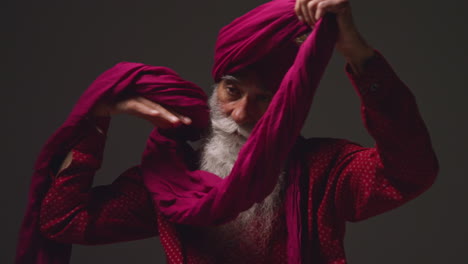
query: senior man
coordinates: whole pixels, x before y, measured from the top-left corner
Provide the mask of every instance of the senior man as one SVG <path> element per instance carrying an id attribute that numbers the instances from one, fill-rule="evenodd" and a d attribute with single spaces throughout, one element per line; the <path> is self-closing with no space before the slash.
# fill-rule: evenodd
<path id="1" fill-rule="evenodd" d="M 88 117 L 75 123 L 82 127 L 69 133 L 66 126 L 54 138 L 68 133 L 66 155 L 51 155 L 43 167 L 38 161 L 38 170 L 51 176 L 44 195 L 40 201 L 40 220 L 30 226 L 38 225 L 45 239 L 59 242 L 42 248 L 33 242 L 29 245 L 20 242 L 17 263 L 67 263 L 70 251 L 66 244 L 98 244 L 139 239 L 159 235 L 169 263 L 346 263 L 343 243 L 345 222 L 362 220 L 395 208 L 414 198 L 431 186 L 437 174 L 438 164 L 426 129 L 410 91 L 398 78 L 381 54 L 366 43 L 353 22 L 348 0 L 276 0 L 256 8 L 223 29 L 217 43 L 213 74 L 216 84 L 209 100 L 210 116 L 208 131 L 199 117 L 183 109 L 191 107 L 204 114 L 204 106 L 189 100 L 177 106 L 172 97 L 162 103 L 142 95 L 113 96 L 103 93 L 98 103 L 84 106 Z M 307 113 L 296 109 L 307 109 L 327 61 L 317 50 L 324 51 L 332 42 L 323 42 L 319 36 L 332 36 L 332 19 L 337 27 L 336 48 L 347 61 L 346 72 L 361 99 L 364 124 L 377 144 L 372 148 L 365 148 L 343 139 L 319 138 L 304 139 L 297 134 Z M 149 143 L 142 164 L 128 169 L 111 185 L 91 188 L 94 173 L 100 167 L 110 116 L 124 113 L 148 120 L 160 130 Z M 158 87 L 170 77 L 169 84 L 188 88 L 191 84 L 179 80 L 168 70 L 150 69 L 159 79 L 144 79 L 140 67 L 123 64 L 109 71 L 97 82 L 96 87 L 116 76 L 118 80 L 114 91 L 130 85 Z M 194 151 L 182 141 L 201 138 L 204 144 L 199 151 Z M 182 90 L 191 98 L 205 99 L 195 90 Z M 330 27 L 322 25 L 307 38 L 307 30 L 322 22 Z M 51 143 L 45 149 L 60 149 Z M 310 54 L 315 55 L 313 63 L 308 61 Z M 210 174 L 190 174 L 197 170 Z M 327 13 L 335 14 L 323 21 Z M 271 138 L 277 130 L 283 133 Z M 272 153 L 276 145 L 280 153 Z M 290 128 L 290 138 L 284 137 Z M 282 145 L 282 139 L 291 143 Z"/>

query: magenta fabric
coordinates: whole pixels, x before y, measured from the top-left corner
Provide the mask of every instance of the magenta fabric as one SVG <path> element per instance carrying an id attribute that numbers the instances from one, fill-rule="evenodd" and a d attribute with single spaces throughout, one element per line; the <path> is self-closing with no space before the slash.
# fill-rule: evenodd
<path id="1" fill-rule="evenodd" d="M 209 110 L 206 103 L 207 98 L 203 90 L 192 83 L 182 79 L 173 71 L 164 67 L 149 66 L 144 64 L 123 62 L 118 64 L 104 73 L 96 80 L 89 87 L 80 98 L 65 122 L 49 139 L 41 151 L 35 165 L 30 188 L 27 210 L 21 227 L 17 249 L 16 263 L 24 264 L 29 263 L 52 264 L 67 263 L 70 256 L 70 245 L 61 244 L 50 241 L 42 237 L 39 230 L 39 218 L 40 204 L 50 184 L 49 174 L 55 160 L 61 160 L 82 136 L 87 134 L 85 129 L 94 128 L 86 122 L 92 122 L 88 116 L 93 106 L 100 100 L 115 100 L 122 96 L 141 95 L 149 99 L 164 105 L 169 105 L 179 112 L 192 118 L 193 124 L 189 127 L 182 127 L 177 129 L 178 138 L 195 140 L 209 124 Z"/>
<path id="2" fill-rule="evenodd" d="M 337 28 L 334 16 L 328 15 L 317 23 L 315 29 L 301 47 L 293 65 L 287 73 L 266 112 L 257 123 L 247 141 L 241 150 L 238 158 L 229 176 L 224 180 L 208 172 L 197 170 L 191 171 L 186 167 L 184 159 L 185 148 L 177 140 L 162 136 L 155 130 L 150 137 L 143 157 L 142 168 L 144 180 L 156 203 L 157 210 L 171 222 L 194 225 L 204 225 L 221 224 L 234 218 L 241 212 L 251 207 L 253 203 L 262 201 L 274 188 L 281 168 L 286 162 L 298 138 L 311 104 L 313 96 L 328 62 L 333 52 L 337 34 Z M 299 206 L 300 200 L 299 182 L 300 166 L 291 159 L 289 174 L 291 184 L 287 191 L 286 199 L 288 234 L 288 258 L 291 263 L 301 263 L 301 223 Z M 167 175 L 162 177 L 157 175 Z"/>
<path id="3" fill-rule="evenodd" d="M 310 32 L 310 26 L 299 21 L 294 11 L 295 0 L 275 0 L 266 3 L 254 9 L 242 16 L 238 18 L 220 30 L 215 47 L 214 64 L 212 71 L 213 78 L 216 82 L 220 81 L 223 75 L 234 74 L 249 67 L 253 67 L 270 90 L 276 91 L 283 77 L 294 61 L 297 53 L 299 49 L 299 45 L 294 40 Z"/>
<path id="4" fill-rule="evenodd" d="M 138 94 L 169 107 L 193 119 L 192 125 L 168 130 L 154 130 L 148 140 L 141 166 L 145 184 L 152 196 L 158 211 L 172 222 L 195 225 L 206 225 L 219 224 L 229 221 L 256 202 L 262 201 L 274 188 L 282 165 L 288 165 L 288 185 L 286 195 L 286 216 L 288 232 L 288 258 L 291 263 L 301 263 L 301 241 L 302 225 L 300 215 L 301 192 L 299 185 L 301 170 L 299 160 L 292 159 L 288 161 L 288 157 L 294 157 L 299 148 L 294 148 L 307 115 L 316 89 L 333 51 L 337 33 L 335 17 L 329 13 L 317 23 L 312 33 L 295 54 L 294 38 L 306 32 L 307 27 L 298 21 L 292 9 L 294 1 L 286 0 L 275 0 L 249 12 L 249 16 L 243 16 L 222 30 L 217 43 L 213 76 L 217 82 L 223 74 L 231 74 L 250 67 L 260 67 L 259 72 L 272 71 L 280 75 L 281 84 L 265 114 L 258 122 L 248 140 L 242 149 L 230 175 L 224 180 L 208 172 L 190 169 L 187 155 L 191 152 L 185 140 L 196 140 L 209 125 L 209 112 L 206 103 L 206 95 L 197 86 L 178 77 L 176 73 L 166 68 L 133 63 L 121 63 L 101 75 L 84 93 L 65 122 L 52 136 L 43 148 L 35 165 L 35 172 L 32 179 L 28 206 L 20 234 L 16 263 L 67 263 L 70 255 L 70 246 L 47 241 L 39 234 L 38 223 L 40 203 L 50 183 L 48 178 L 51 164 L 66 154 L 84 132 L 90 110 L 100 100 L 115 100 L 122 97 Z M 281 62 L 277 64 L 264 63 L 271 60 Z M 246 42 L 238 40 L 250 36 Z M 289 63 L 292 57 L 294 61 L 291 67 Z M 286 75 L 280 73 L 288 69 Z"/>

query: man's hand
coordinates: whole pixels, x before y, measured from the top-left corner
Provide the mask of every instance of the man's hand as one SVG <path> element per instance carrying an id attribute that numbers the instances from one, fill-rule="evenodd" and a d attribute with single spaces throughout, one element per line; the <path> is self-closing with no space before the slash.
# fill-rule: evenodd
<path id="1" fill-rule="evenodd" d="M 137 96 L 120 101 L 116 103 L 110 103 L 102 102 L 95 107 L 92 112 L 96 116 L 109 116 L 122 113 L 136 116 L 147 120 L 157 127 L 164 128 L 169 128 L 178 126 L 182 124 L 188 125 L 191 123 L 191 119 L 168 109 L 152 101 L 140 96 Z"/>
<path id="2" fill-rule="evenodd" d="M 348 0 L 296 0 L 295 11 L 299 19 L 313 27 L 317 21 L 325 15 L 325 13 L 330 12 L 336 14 L 339 33 L 336 45 L 337 50 L 342 54 L 351 66 L 355 73 L 359 73 L 363 72 L 364 62 L 374 54 L 373 48 L 368 45 L 357 29 L 354 23 L 351 10 L 351 6 Z"/>
<path id="3" fill-rule="evenodd" d="M 103 102 L 99 103 L 92 109 L 91 113 L 95 116 L 110 116 L 123 113 L 133 115 L 147 120 L 157 127 L 164 128 L 169 128 L 178 126 L 182 124 L 188 125 L 191 123 L 191 119 L 169 110 L 158 104 L 141 96 L 137 96 L 120 101 L 116 103 Z M 70 151 L 63 161 L 56 175 L 57 175 L 71 164 L 73 157 L 73 151 Z M 101 133 L 102 133 L 101 129 L 97 127 L 95 128 Z"/>

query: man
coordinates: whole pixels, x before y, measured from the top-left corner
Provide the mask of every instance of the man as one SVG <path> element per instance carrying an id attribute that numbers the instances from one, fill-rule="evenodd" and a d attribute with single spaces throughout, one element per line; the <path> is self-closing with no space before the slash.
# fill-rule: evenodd
<path id="1" fill-rule="evenodd" d="M 358 221 L 394 208 L 417 196 L 431 185 L 437 173 L 437 161 L 430 145 L 430 141 L 412 96 L 381 55 L 365 42 L 353 23 L 349 3 L 345 0 L 300 0 L 295 3 L 296 18 L 311 27 L 328 12 L 335 14 L 339 32 L 336 47 L 347 61 L 347 74 L 361 97 L 365 124 L 376 141 L 377 148 L 364 148 L 348 141 L 335 139 L 310 139 L 304 141 L 299 159 L 305 159 L 306 173 L 300 206 L 302 222 L 300 257 L 291 259 L 289 240 L 293 233 L 287 217 L 290 210 L 287 195 L 292 185 L 288 168 L 293 159 L 281 165 L 277 183 L 267 197 L 240 214 L 233 220 L 221 225 L 198 226 L 172 223 L 163 213 L 163 205 L 154 203 L 146 187 L 140 165 L 125 171 L 112 185 L 90 189 L 94 172 L 99 168 L 110 116 L 123 113 L 145 118 L 159 128 L 168 129 L 192 125 L 193 120 L 187 116 L 141 96 L 128 97 L 123 100 L 101 103 L 92 108 L 93 117 L 88 124 L 92 129 L 74 146 L 57 169 L 51 170 L 53 181 L 42 202 L 40 227 L 43 234 L 50 239 L 63 243 L 99 244 L 145 238 L 159 234 L 170 263 L 286 263 L 290 262 L 345 263 L 343 241 L 345 221 Z M 267 110 L 274 95 L 276 82 L 269 71 L 265 74 L 258 65 L 223 75 L 215 86 L 209 102 L 211 113 L 211 130 L 205 141 L 199 158 L 193 157 L 191 161 L 202 170 L 214 173 L 222 178 L 228 177 L 252 131 Z M 411 156 L 411 161 L 401 160 Z"/>

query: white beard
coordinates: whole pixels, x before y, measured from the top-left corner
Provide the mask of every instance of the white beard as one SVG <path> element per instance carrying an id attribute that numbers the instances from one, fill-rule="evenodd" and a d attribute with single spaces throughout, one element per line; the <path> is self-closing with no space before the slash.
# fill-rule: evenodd
<path id="1" fill-rule="evenodd" d="M 229 175 L 240 151 L 251 131 L 251 128 L 245 128 L 240 126 L 231 118 L 224 115 L 220 109 L 217 100 L 216 93 L 214 92 L 209 101 L 211 112 L 211 116 L 212 130 L 203 149 L 201 161 L 201 169 L 215 174 L 223 178 Z"/>
<path id="2" fill-rule="evenodd" d="M 273 232 L 274 222 L 282 201 L 284 181 L 284 172 L 282 172 L 276 185 L 272 193 L 261 202 L 255 204 L 249 209 L 239 214 L 237 218 L 229 223 L 215 228 L 211 228 L 207 230 L 219 240 L 240 240 L 244 244 L 249 243 L 254 251 L 261 251 L 267 246 Z M 209 102 L 211 109 L 212 132 L 204 146 L 201 159 L 201 169 L 215 174 L 223 178 L 229 175 L 237 158 L 238 154 L 250 133 L 252 128 L 241 127 L 233 120 L 222 113 L 218 104 L 215 90 L 212 95 Z"/>

